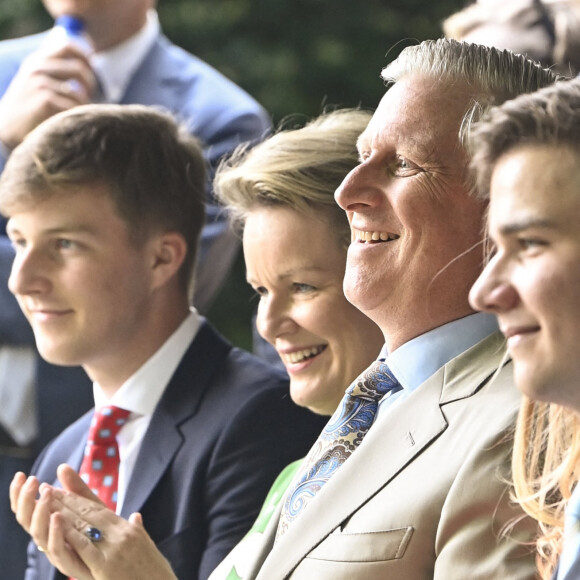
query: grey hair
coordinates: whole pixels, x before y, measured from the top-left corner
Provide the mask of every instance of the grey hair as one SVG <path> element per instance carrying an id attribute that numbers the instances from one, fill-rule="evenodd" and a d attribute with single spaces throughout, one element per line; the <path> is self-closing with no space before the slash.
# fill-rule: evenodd
<path id="1" fill-rule="evenodd" d="M 394 83 L 408 76 L 427 76 L 448 83 L 462 82 L 473 90 L 472 101 L 463 116 L 459 137 L 461 144 L 465 147 L 474 124 L 482 118 L 492 106 L 500 104 L 521 94 L 533 92 L 562 78 L 552 71 L 525 57 L 506 50 L 501 50 L 491 47 L 442 38 L 437 40 L 430 40 L 405 48 L 397 58 L 383 69 L 381 77 L 388 83 Z"/>

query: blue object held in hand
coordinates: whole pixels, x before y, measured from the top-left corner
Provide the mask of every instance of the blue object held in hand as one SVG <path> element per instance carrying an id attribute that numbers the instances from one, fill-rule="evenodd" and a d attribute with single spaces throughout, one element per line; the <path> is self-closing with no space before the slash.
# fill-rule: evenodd
<path id="1" fill-rule="evenodd" d="M 59 16 L 55 21 L 53 30 L 51 33 L 52 40 L 59 42 L 73 42 L 81 48 L 86 53 L 92 52 L 92 48 L 85 35 L 85 25 L 83 21 L 75 16 L 67 15 Z"/>
<path id="2" fill-rule="evenodd" d="M 80 19 L 74 16 L 68 15 L 62 15 L 55 20 L 54 26 L 48 36 L 47 43 L 50 46 L 58 46 L 67 44 L 72 42 L 87 54 L 91 53 L 93 49 L 85 35 L 85 23 Z M 71 79 L 66 81 L 69 92 L 80 92 L 84 89 L 77 80 Z"/>

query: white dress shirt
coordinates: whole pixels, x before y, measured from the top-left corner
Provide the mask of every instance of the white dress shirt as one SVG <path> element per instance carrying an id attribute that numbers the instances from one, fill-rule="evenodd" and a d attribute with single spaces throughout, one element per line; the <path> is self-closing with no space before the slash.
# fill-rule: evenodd
<path id="1" fill-rule="evenodd" d="M 90 62 L 100 82 L 104 101 L 110 103 L 118 103 L 122 98 L 133 75 L 153 45 L 160 32 L 160 27 L 156 10 L 148 10 L 146 23 L 140 31 L 125 41 L 105 51 L 94 53 L 90 56 Z"/>
<path id="2" fill-rule="evenodd" d="M 190 314 L 154 355 L 131 376 L 115 393 L 111 399 L 107 399 L 98 383 L 93 383 L 93 388 L 96 408 L 106 405 L 112 405 L 131 411 L 128 421 L 121 429 L 117 437 L 120 457 L 118 488 L 117 513 L 121 510 L 127 487 L 137 459 L 142 442 L 155 410 L 172 376 L 199 329 L 202 320 L 194 308 Z"/>
<path id="3" fill-rule="evenodd" d="M 569 573 L 571 568 L 580 558 L 580 485 L 577 485 L 572 494 L 566 507 L 565 524 L 564 539 L 563 548 L 558 565 L 557 580 L 574 580 Z"/>

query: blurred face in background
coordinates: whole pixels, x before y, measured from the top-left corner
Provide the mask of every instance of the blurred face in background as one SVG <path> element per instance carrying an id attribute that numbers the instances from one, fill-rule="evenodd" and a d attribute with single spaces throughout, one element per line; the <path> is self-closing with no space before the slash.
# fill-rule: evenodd
<path id="1" fill-rule="evenodd" d="M 44 7 L 54 19 L 63 15 L 72 15 L 81 18 L 87 26 L 87 32 L 95 42 L 96 50 L 103 50 L 123 41 L 139 31 L 145 23 L 148 9 L 154 7 L 156 0 L 43 0 Z"/>
<path id="2" fill-rule="evenodd" d="M 296 403 L 321 414 L 332 415 L 350 383 L 376 359 L 384 340 L 377 326 L 346 300 L 342 289 L 346 258 L 346 251 L 334 228 L 331 213 L 316 209 L 309 215 L 284 207 L 261 207 L 252 211 L 245 221 L 243 245 L 248 281 L 259 296 L 257 327 L 260 334 L 277 349 L 290 377 L 291 395 Z"/>
<path id="3" fill-rule="evenodd" d="M 493 171 L 490 189 L 489 233 L 497 251 L 471 291 L 470 300 L 475 309 L 496 313 L 513 359 L 516 384 L 529 397 L 568 406 L 580 412 L 580 230 L 580 151 L 567 147 L 536 145 L 513 149 L 500 158 Z"/>

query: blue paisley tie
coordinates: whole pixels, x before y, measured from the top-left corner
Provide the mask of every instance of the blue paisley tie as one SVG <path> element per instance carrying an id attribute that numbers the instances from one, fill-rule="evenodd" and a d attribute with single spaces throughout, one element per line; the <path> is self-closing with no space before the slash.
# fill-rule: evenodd
<path id="1" fill-rule="evenodd" d="M 349 386 L 339 406 L 305 459 L 299 471 L 290 486 L 285 501 L 277 531 L 277 539 L 285 532 L 289 524 L 296 519 L 313 497 L 357 448 L 370 428 L 376 416 L 379 401 L 387 394 L 402 390 L 401 386 L 384 362 L 376 361 Z"/>

